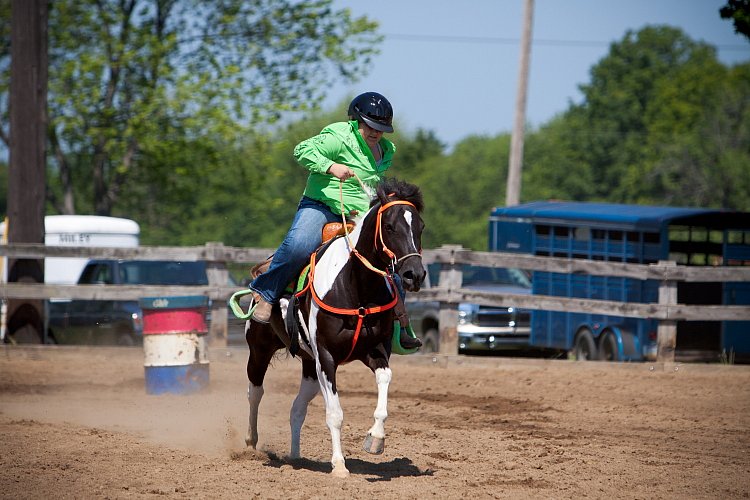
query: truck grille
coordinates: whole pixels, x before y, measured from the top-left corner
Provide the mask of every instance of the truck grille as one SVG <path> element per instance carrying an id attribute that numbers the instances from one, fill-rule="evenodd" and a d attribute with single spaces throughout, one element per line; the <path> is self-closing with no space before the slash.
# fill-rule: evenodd
<path id="1" fill-rule="evenodd" d="M 512 314 L 506 309 L 483 309 L 481 307 L 476 319 L 476 324 L 479 326 L 508 326 L 512 320 Z"/>
<path id="2" fill-rule="evenodd" d="M 515 327 L 524 327 L 530 325 L 530 312 L 525 310 L 514 310 L 511 312 L 505 308 L 500 309 L 496 308 L 480 308 L 476 317 L 475 322 L 478 326 L 486 327 L 497 326 L 508 326 L 515 320 Z"/>

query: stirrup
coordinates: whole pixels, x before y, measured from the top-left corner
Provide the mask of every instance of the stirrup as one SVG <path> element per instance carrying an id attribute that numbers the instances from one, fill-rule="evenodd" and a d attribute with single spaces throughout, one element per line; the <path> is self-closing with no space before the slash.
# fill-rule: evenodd
<path id="1" fill-rule="evenodd" d="M 391 349 L 392 353 L 401 355 L 405 355 L 412 354 L 418 351 L 420 347 L 409 349 L 403 348 L 400 341 L 401 327 L 400 323 L 398 321 L 394 321 L 394 325 Z M 407 335 L 413 338 L 418 338 L 410 325 L 406 329 Z"/>
<path id="2" fill-rule="evenodd" d="M 242 319 L 249 319 L 252 315 L 254 311 L 257 306 L 257 302 L 253 300 L 247 313 L 244 313 L 241 306 L 239 302 L 240 297 L 244 296 L 253 292 L 254 291 L 248 288 L 236 292 L 230 297 L 229 301 L 229 305 L 233 313 L 237 318 Z"/>

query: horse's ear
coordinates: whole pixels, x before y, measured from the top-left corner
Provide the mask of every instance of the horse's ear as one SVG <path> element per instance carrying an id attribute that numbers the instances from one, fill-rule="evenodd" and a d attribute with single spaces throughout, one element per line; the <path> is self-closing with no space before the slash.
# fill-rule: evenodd
<path id="1" fill-rule="evenodd" d="M 381 203 L 379 204 L 384 205 L 389 202 L 391 197 L 395 193 L 387 193 L 387 191 L 381 188 L 377 189 L 377 200 Z"/>
<path id="2" fill-rule="evenodd" d="M 383 205 L 391 201 L 397 197 L 398 185 L 398 180 L 391 178 L 384 178 L 378 185 L 376 190 L 378 201 Z"/>

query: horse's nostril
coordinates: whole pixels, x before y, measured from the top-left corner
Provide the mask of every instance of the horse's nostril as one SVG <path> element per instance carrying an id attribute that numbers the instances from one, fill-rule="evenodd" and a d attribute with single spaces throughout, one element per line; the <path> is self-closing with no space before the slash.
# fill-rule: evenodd
<path id="1" fill-rule="evenodd" d="M 414 282 L 414 273 L 411 271 L 407 271 L 403 274 L 402 278 L 405 280 Z"/>

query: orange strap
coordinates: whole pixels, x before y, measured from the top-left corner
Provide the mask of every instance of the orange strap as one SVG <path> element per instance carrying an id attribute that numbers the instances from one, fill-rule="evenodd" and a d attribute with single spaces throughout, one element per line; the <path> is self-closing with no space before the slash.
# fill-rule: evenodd
<path id="1" fill-rule="evenodd" d="M 403 200 L 395 200 L 382 205 L 379 209 L 377 215 L 377 221 L 375 231 L 375 240 L 374 244 L 376 249 L 378 248 L 378 239 L 382 246 L 383 250 L 389 257 L 392 261 L 396 261 L 396 256 L 385 244 L 383 240 L 381 225 L 382 213 L 388 208 L 394 205 L 408 205 L 415 207 L 411 202 Z"/>
<path id="2" fill-rule="evenodd" d="M 342 363 L 347 363 L 353 352 L 359 337 L 365 316 L 369 314 L 374 314 L 386 311 L 396 306 L 398 299 L 398 293 L 392 279 L 383 273 L 390 282 L 393 295 L 392 300 L 385 305 L 366 308 L 362 307 L 356 308 L 339 308 L 326 304 L 317 294 L 313 284 L 315 269 L 316 253 L 312 253 L 310 263 L 310 270 L 308 274 L 308 282 L 304 288 L 295 295 L 301 296 L 309 289 L 314 300 L 319 307 L 331 313 L 343 315 L 357 315 L 358 317 L 350 350 L 347 356 Z M 372 268 L 380 273 L 383 271 Z"/>

